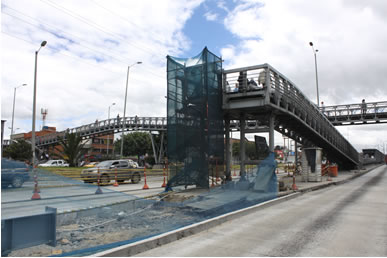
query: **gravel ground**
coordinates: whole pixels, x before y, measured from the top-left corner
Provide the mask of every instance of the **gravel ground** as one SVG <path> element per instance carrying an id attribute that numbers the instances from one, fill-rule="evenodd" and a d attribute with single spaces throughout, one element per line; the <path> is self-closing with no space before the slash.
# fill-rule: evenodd
<path id="1" fill-rule="evenodd" d="M 65 225 L 57 227 L 57 244 L 55 248 L 45 244 L 13 251 L 8 256 L 14 257 L 27 256 L 33 256 L 37 257 L 41 256 L 60 255 L 60 254 L 111 243 L 148 236 L 165 232 L 181 226 L 187 225 L 199 220 L 199 216 L 192 211 L 184 208 L 174 207 L 166 207 L 159 202 L 155 202 L 147 205 L 143 208 L 138 209 L 134 212 L 129 213 L 123 210 L 118 212 L 112 212 L 109 208 L 103 209 L 98 214 L 98 215 L 80 218 L 72 224 Z"/>

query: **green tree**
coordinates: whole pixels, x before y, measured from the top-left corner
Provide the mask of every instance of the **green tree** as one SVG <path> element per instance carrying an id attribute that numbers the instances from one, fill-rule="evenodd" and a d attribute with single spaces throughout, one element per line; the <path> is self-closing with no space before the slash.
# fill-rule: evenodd
<path id="1" fill-rule="evenodd" d="M 3 153 L 5 158 L 6 157 L 11 158 L 15 160 L 19 160 L 23 161 L 32 159 L 32 153 L 31 144 L 22 139 L 16 141 L 11 144 L 6 148 L 5 148 Z"/>
<path id="2" fill-rule="evenodd" d="M 152 151 L 152 146 L 150 137 L 148 133 L 144 132 L 135 132 L 124 135 L 123 154 L 123 156 L 130 156 L 135 155 L 139 157 L 140 155 L 144 155 L 146 153 L 150 154 L 154 151 Z M 115 151 L 116 153 L 120 153 L 121 145 L 121 139 L 119 139 L 115 141 L 114 145 Z"/>
<path id="3" fill-rule="evenodd" d="M 240 155 L 240 143 L 238 142 L 234 142 L 232 145 L 232 155 L 235 157 Z"/>
<path id="4" fill-rule="evenodd" d="M 248 158 L 252 160 L 256 159 L 257 157 L 255 145 L 255 142 L 252 142 L 246 141 L 245 149 L 245 153 Z M 232 146 L 232 155 L 235 156 L 239 156 L 240 154 L 240 143 L 238 142 L 234 142 Z"/>
<path id="5" fill-rule="evenodd" d="M 257 159 L 257 155 L 256 150 L 255 142 L 247 142 L 246 147 L 246 152 L 247 158 L 248 156 L 250 160 L 254 160 Z"/>
<path id="6" fill-rule="evenodd" d="M 59 143 L 63 150 L 56 148 L 60 153 L 60 157 L 68 162 L 70 167 L 76 167 L 78 162 L 78 161 L 83 153 L 83 148 L 85 144 L 86 143 L 82 143 L 82 139 L 80 135 L 79 134 L 71 133 L 66 133 L 65 138 L 60 137 L 59 139 Z"/>

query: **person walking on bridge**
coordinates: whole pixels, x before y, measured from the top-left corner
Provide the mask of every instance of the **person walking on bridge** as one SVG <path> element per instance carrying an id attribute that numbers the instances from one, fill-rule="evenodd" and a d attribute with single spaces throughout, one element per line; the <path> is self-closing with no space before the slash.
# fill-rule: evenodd
<path id="1" fill-rule="evenodd" d="M 118 113 L 117 115 L 117 125 L 119 128 L 120 124 L 120 117 Z"/>
<path id="2" fill-rule="evenodd" d="M 324 115 L 325 113 L 325 105 L 323 101 L 321 103 L 321 111 Z"/>
<path id="3" fill-rule="evenodd" d="M 362 115 L 363 117 L 366 113 L 367 105 L 365 101 L 365 99 L 363 99 L 362 102 L 361 107 Z"/>

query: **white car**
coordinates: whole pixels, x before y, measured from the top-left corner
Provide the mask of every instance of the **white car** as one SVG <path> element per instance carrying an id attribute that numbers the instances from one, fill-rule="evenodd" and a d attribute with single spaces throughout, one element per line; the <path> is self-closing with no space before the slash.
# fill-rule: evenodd
<path id="1" fill-rule="evenodd" d="M 67 167 L 70 165 L 63 160 L 50 160 L 45 163 L 37 165 L 40 167 Z"/>

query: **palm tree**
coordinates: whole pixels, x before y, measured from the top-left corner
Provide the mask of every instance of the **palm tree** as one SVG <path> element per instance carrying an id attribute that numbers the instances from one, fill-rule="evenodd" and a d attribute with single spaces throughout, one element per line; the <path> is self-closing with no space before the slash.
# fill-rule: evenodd
<path id="1" fill-rule="evenodd" d="M 74 167 L 77 166 L 77 162 L 83 153 L 82 149 L 86 143 L 82 143 L 82 139 L 80 135 L 79 134 L 71 133 L 66 133 L 64 138 L 60 137 L 59 138 L 59 142 L 60 146 L 62 146 L 63 150 L 60 150 L 56 148 L 61 154 L 60 154 L 62 158 L 68 162 L 70 167 Z"/>

